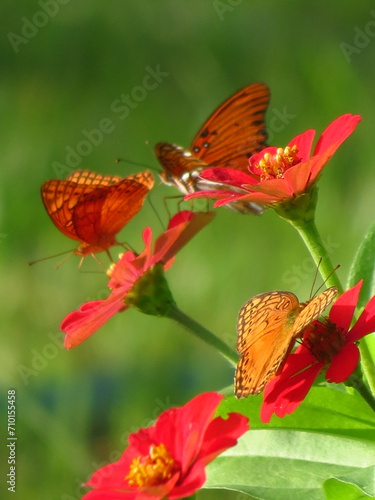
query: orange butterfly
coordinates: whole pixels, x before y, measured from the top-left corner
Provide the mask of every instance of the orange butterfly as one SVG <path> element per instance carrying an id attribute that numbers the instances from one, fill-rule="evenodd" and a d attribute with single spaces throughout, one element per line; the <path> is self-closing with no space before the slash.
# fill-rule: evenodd
<path id="1" fill-rule="evenodd" d="M 199 178 L 200 171 L 209 167 L 228 167 L 243 171 L 248 173 L 248 160 L 251 155 L 265 148 L 267 136 L 264 120 L 264 115 L 268 105 L 270 96 L 267 86 L 262 83 L 254 83 L 240 90 L 223 103 L 209 118 L 197 134 L 188 150 L 176 145 L 163 142 L 156 144 L 155 149 L 156 156 L 163 167 L 160 177 L 165 184 L 176 186 L 184 195 L 197 191 L 209 189 L 220 189 L 222 185 Z M 247 202 L 235 202 L 230 204 L 230 208 L 241 213 L 261 213 L 263 209 L 259 205 Z"/>
<path id="2" fill-rule="evenodd" d="M 235 377 L 235 393 L 238 398 L 260 393 L 268 381 L 280 372 L 288 354 L 291 350 L 295 340 L 309 324 L 319 317 L 325 309 L 334 299 L 338 292 L 337 287 L 330 287 L 306 303 L 299 303 L 298 299 L 292 292 L 278 291 L 269 292 L 257 295 L 244 304 L 239 313 L 237 327 L 238 333 L 237 348 L 241 356 L 237 366 Z"/>
<path id="3" fill-rule="evenodd" d="M 86 170 L 77 170 L 65 180 L 51 180 L 44 183 L 41 189 L 42 200 L 49 216 L 57 228 L 65 235 L 81 243 L 73 253 L 82 257 L 102 251 L 107 251 L 112 246 L 118 244 L 114 236 L 136 215 L 141 208 L 145 198 L 154 183 L 151 173 L 147 171 L 124 178 L 117 176 L 105 176 Z"/>

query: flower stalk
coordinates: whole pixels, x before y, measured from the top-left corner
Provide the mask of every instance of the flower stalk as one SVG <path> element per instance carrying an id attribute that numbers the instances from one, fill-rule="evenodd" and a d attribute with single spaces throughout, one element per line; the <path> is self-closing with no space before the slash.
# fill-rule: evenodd
<path id="1" fill-rule="evenodd" d="M 361 370 L 356 370 L 348 379 L 346 382 L 346 386 L 352 387 L 358 392 L 370 407 L 375 411 L 375 400 L 374 396 L 364 382 L 359 372 Z"/>
<path id="2" fill-rule="evenodd" d="M 233 350 L 224 342 L 218 337 L 204 327 L 199 323 L 184 313 L 175 305 L 171 305 L 165 316 L 173 320 L 183 327 L 188 330 L 201 340 L 215 349 L 233 365 L 236 366 L 238 359 L 238 354 Z"/>
<path id="3" fill-rule="evenodd" d="M 359 342 L 359 348 L 361 356 L 361 367 L 364 375 L 369 385 L 370 390 L 374 399 L 375 397 L 375 366 L 374 362 L 369 346 L 369 339 L 365 337 Z"/>
<path id="4" fill-rule="evenodd" d="M 278 215 L 290 223 L 298 232 L 310 253 L 325 283 L 329 286 L 336 286 L 340 294 L 343 293 L 343 287 L 336 273 L 336 267 L 333 266 L 327 250 L 317 229 L 315 222 L 315 211 L 318 195 L 318 191 L 316 187 L 297 198 L 286 203 L 281 203 L 274 208 Z"/>

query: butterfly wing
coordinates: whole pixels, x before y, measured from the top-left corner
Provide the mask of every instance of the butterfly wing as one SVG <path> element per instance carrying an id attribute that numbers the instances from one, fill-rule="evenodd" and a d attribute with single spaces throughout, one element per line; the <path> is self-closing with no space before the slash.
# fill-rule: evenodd
<path id="1" fill-rule="evenodd" d="M 165 170 L 160 174 L 163 176 L 162 180 L 168 182 L 168 173 L 180 179 L 186 172 L 190 172 L 207 167 L 206 163 L 195 156 L 189 151 L 177 145 L 164 142 L 160 142 L 155 145 L 155 152 L 159 161 Z"/>
<path id="2" fill-rule="evenodd" d="M 78 169 L 71 173 L 67 178 L 67 180 L 80 184 L 87 185 L 85 186 L 102 187 L 112 185 L 117 183 L 124 179 L 120 176 L 107 176 L 93 172 L 94 171 Z"/>
<path id="3" fill-rule="evenodd" d="M 190 148 L 191 152 L 210 166 L 229 167 L 248 172 L 248 160 L 251 155 L 265 148 L 267 136 L 264 116 L 269 103 L 270 95 L 268 87 L 262 83 L 254 83 L 240 90 L 223 103 L 210 117 L 195 137 Z"/>
<path id="4" fill-rule="evenodd" d="M 293 334 L 296 338 L 306 327 L 320 316 L 321 316 L 323 312 L 332 302 L 338 294 L 338 289 L 335 287 L 330 287 L 309 301 L 307 303 L 299 313 L 294 322 L 293 327 Z"/>
<path id="5" fill-rule="evenodd" d="M 237 349 L 241 356 L 235 373 L 235 392 L 237 397 L 245 397 L 251 394 L 258 394 L 269 380 L 279 369 L 292 346 L 294 339 L 292 327 L 295 318 L 299 310 L 299 302 L 296 296 L 289 292 L 274 291 L 255 296 L 242 307 L 239 314 L 237 327 L 238 331 Z"/>
<path id="6" fill-rule="evenodd" d="M 75 252 L 82 256 L 107 249 L 115 243 L 114 237 L 122 228 L 140 209 L 148 192 L 153 185 L 154 179 L 149 171 L 144 172 L 125 178 L 117 176 L 105 176 L 86 170 L 77 170 L 70 175 L 67 180 L 51 180 L 43 184 L 41 191 L 42 199 L 48 214 L 55 225 L 64 235 L 81 242 L 81 247 Z"/>
<path id="7" fill-rule="evenodd" d="M 78 185 L 76 182 L 68 180 L 60 180 L 56 179 L 45 182 L 42 186 L 41 191 L 41 197 L 47 212 L 55 226 L 65 235 L 77 241 L 82 241 L 78 235 L 72 219 L 75 207 L 86 196 L 95 190 L 95 186 Z"/>
<path id="8" fill-rule="evenodd" d="M 138 213 L 142 206 L 147 195 L 153 184 L 153 179 L 151 173 L 147 172 L 143 172 L 123 179 L 117 183 L 99 187 L 87 195 L 80 203 L 76 205 L 72 219 L 78 235 L 83 243 L 88 244 L 90 248 L 84 251 L 91 254 L 95 250 L 91 247 L 98 247 L 100 249 L 106 249 L 115 244 L 115 235 Z"/>
<path id="9" fill-rule="evenodd" d="M 216 184 L 205 181 L 199 178 L 200 171 L 209 166 L 227 166 L 247 172 L 248 158 L 254 153 L 266 147 L 267 134 L 265 129 L 264 116 L 270 97 L 268 88 L 262 83 L 254 83 L 240 90 L 223 103 L 210 117 L 197 134 L 188 150 L 174 144 L 162 142 L 155 145 L 155 153 L 163 169 L 160 175 L 162 181 L 168 185 L 175 185 L 184 195 L 199 190 L 215 188 Z M 260 212 L 251 207 L 245 207 L 245 212 Z"/>
<path id="10" fill-rule="evenodd" d="M 151 190 L 154 184 L 154 180 L 153 176 L 150 171 L 146 170 L 148 171 L 141 172 L 127 177 L 127 179 L 134 180 L 145 186 L 149 190 Z"/>

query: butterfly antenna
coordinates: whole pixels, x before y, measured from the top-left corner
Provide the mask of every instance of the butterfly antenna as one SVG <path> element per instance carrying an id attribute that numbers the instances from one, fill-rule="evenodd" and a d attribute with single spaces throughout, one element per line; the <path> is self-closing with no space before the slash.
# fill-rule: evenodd
<path id="1" fill-rule="evenodd" d="M 310 299 L 314 296 L 323 285 L 323 284 L 314 292 L 313 293 L 316 282 L 320 265 L 321 265 L 322 259 L 322 257 L 320 257 L 315 271 L 314 277 L 311 288 L 309 298 L 310 296 Z"/>
<path id="2" fill-rule="evenodd" d="M 116 158 L 115 161 L 116 163 L 125 162 L 126 162 L 132 165 L 139 166 L 143 168 L 147 168 L 147 169 L 155 171 L 160 172 L 160 169 L 147 165 L 141 163 L 135 162 L 131 160 L 120 158 Z"/>
<path id="3" fill-rule="evenodd" d="M 151 200 L 151 196 L 150 194 L 147 198 L 147 200 L 151 207 L 153 211 L 161 225 L 163 230 L 165 230 L 165 225 L 162 220 L 159 213 L 158 212 L 155 207 L 155 206 Z"/>
<path id="4" fill-rule="evenodd" d="M 73 254 L 73 252 L 71 252 L 70 255 L 69 255 L 63 259 L 57 264 L 56 263 L 55 267 L 57 270 L 60 266 L 62 264 L 68 260 Z"/>
<path id="5" fill-rule="evenodd" d="M 75 250 L 67 250 L 53 255 L 35 260 L 28 263 L 30 266 L 43 261 L 63 255 L 69 253 L 72 254 L 66 257 L 61 263 L 66 261 L 69 257 L 70 258 L 74 251 Z M 59 267 L 60 263 L 55 266 L 56 268 Z"/>
<path id="6" fill-rule="evenodd" d="M 313 293 L 313 291 L 316 281 L 319 268 L 322 261 L 322 258 L 320 257 L 317 268 L 315 274 L 312 286 L 310 293 L 310 297 L 311 297 L 315 296 L 318 292 L 324 285 L 327 282 L 334 272 L 335 272 L 340 268 L 340 264 L 337 264 L 334 268 L 329 274 L 323 282 L 315 291 L 315 293 Z"/>

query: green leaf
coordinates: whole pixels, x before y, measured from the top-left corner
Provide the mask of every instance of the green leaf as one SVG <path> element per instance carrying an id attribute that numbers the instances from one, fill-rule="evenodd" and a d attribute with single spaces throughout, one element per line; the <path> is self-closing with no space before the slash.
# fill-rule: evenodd
<path id="1" fill-rule="evenodd" d="M 342 391 L 343 386 L 339 384 L 331 384 L 327 387 L 313 387 L 305 399 L 295 412 L 282 418 L 273 416 L 269 424 L 263 424 L 259 418 L 262 395 L 237 400 L 234 396 L 225 398 L 219 407 L 218 415 L 225 416 L 230 412 L 236 412 L 249 416 L 251 429 L 285 429 L 314 431 L 363 439 L 375 442 L 375 413 L 356 392 L 351 393 Z"/>
<path id="2" fill-rule="evenodd" d="M 347 288 L 349 288 L 357 284 L 360 279 L 364 280 L 358 304 L 362 308 L 375 293 L 375 224 L 373 224 L 365 236 L 356 254 L 349 273 Z"/>
<path id="3" fill-rule="evenodd" d="M 370 228 L 362 242 L 358 250 L 351 267 L 347 284 L 349 288 L 358 283 L 360 279 L 364 279 L 358 303 L 358 309 L 363 308 L 369 300 L 375 293 L 375 223 Z M 375 335 L 371 334 L 363 338 L 360 343 L 362 370 L 373 393 L 375 390 L 375 379 L 374 375 L 375 357 Z"/>
<path id="4" fill-rule="evenodd" d="M 342 498 L 344 500 L 356 500 L 374 498 L 375 492 L 375 466 L 361 469 L 353 473 L 340 477 L 340 479 L 333 478 L 329 479 L 323 484 L 323 488 L 327 500 L 337 500 Z"/>
<path id="5" fill-rule="evenodd" d="M 260 397 L 250 397 L 239 401 L 233 397 L 225 398 L 219 409 L 222 415 L 235 411 L 250 416 L 250 431 L 240 439 L 237 445 L 215 459 L 207 468 L 207 479 L 204 488 L 222 488 L 238 491 L 255 499 L 266 500 L 321 500 L 328 498 L 337 500 L 351 497 L 332 496 L 334 490 L 347 488 L 340 483 L 348 483 L 350 487 L 349 493 L 372 494 L 373 488 L 373 467 L 375 459 L 375 415 L 359 396 L 324 387 L 312 388 L 308 397 L 294 413 L 281 419 L 273 417 L 270 424 L 262 424 L 259 419 Z"/>

